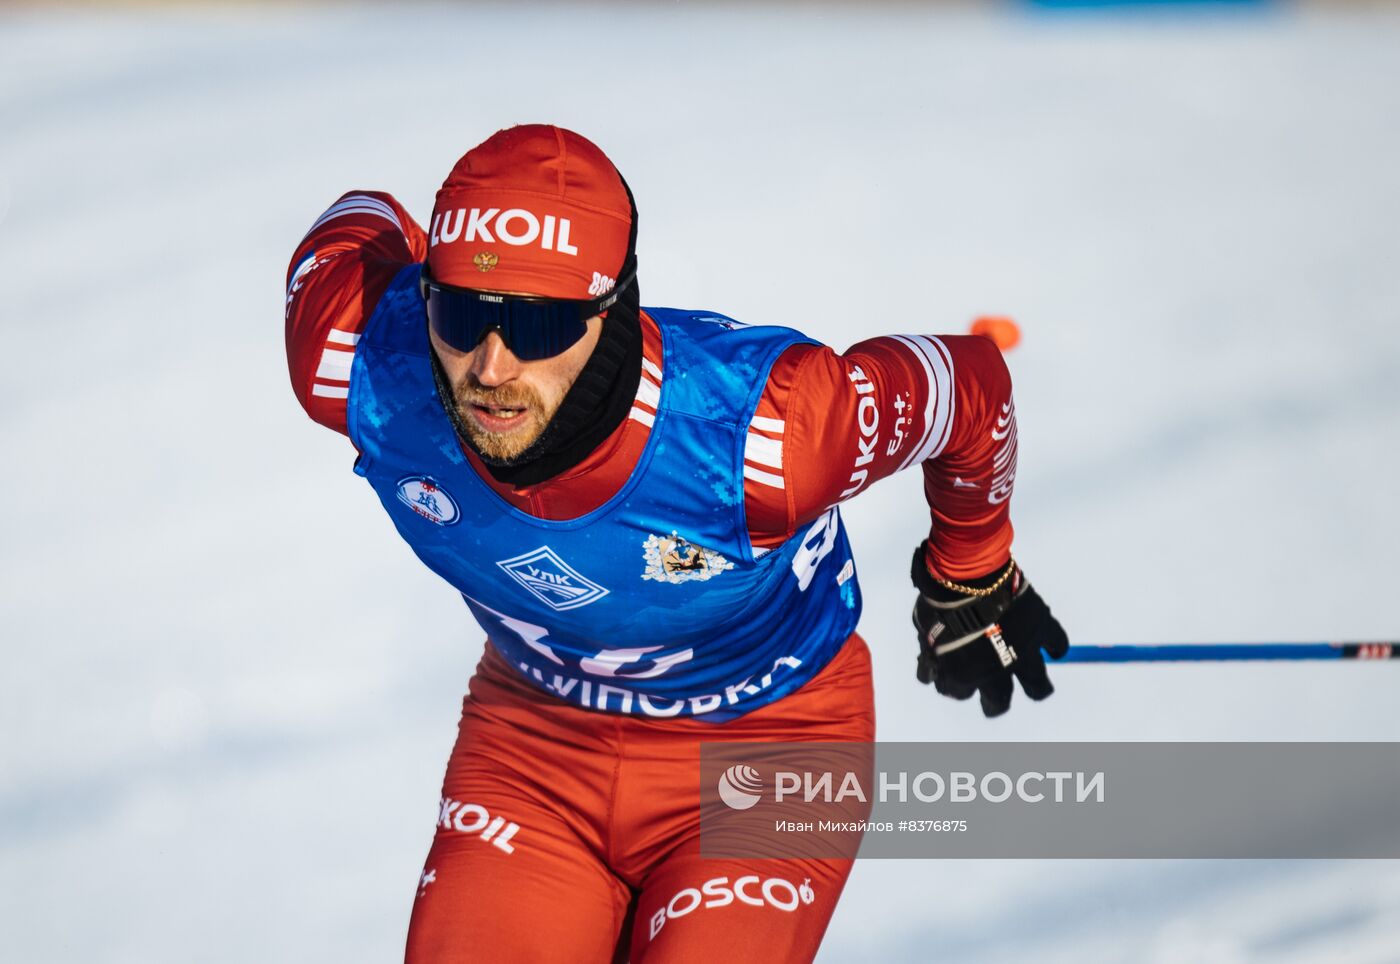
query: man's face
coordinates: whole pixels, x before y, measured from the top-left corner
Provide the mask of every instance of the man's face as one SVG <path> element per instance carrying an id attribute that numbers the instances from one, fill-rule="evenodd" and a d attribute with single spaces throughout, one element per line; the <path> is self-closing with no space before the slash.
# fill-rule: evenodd
<path id="1" fill-rule="evenodd" d="M 598 315 L 588 320 L 586 335 L 558 356 L 534 361 L 519 360 L 494 330 L 472 351 L 462 352 L 446 344 L 430 329 L 431 344 L 449 381 L 461 420 L 477 450 L 490 457 L 506 461 L 520 454 L 537 439 L 558 410 L 562 400 L 585 365 L 599 339 L 603 321 Z"/>

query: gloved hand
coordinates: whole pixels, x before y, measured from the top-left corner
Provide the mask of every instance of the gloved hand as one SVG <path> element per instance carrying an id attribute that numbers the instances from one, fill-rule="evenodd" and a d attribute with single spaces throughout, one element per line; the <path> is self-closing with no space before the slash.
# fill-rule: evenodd
<path id="1" fill-rule="evenodd" d="M 1058 659 L 1070 648 L 1067 635 L 1036 591 L 1032 588 L 1014 561 L 990 574 L 958 588 L 940 582 L 927 570 L 924 542 L 915 551 L 911 576 L 920 593 L 912 616 L 920 641 L 917 676 L 921 683 L 933 683 L 939 693 L 962 701 L 978 691 L 985 716 L 998 717 L 1009 709 L 1014 675 L 1029 698 L 1041 701 L 1053 692 L 1041 650 Z"/>

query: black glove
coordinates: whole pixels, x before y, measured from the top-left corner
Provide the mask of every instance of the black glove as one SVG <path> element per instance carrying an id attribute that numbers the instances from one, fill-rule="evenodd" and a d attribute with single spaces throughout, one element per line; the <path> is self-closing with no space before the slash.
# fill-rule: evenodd
<path id="1" fill-rule="evenodd" d="M 1070 645 L 1066 633 L 1015 563 L 967 584 L 971 588 L 998 587 L 988 595 L 973 596 L 942 585 L 927 571 L 924 542 L 916 548 L 910 575 L 920 592 L 912 617 L 920 639 L 917 676 L 921 683 L 933 683 L 939 693 L 962 701 L 979 691 L 984 715 L 995 718 L 1010 709 L 1013 675 L 1032 700 L 1043 700 L 1053 692 L 1041 650 L 1058 659 L 1065 655 Z"/>

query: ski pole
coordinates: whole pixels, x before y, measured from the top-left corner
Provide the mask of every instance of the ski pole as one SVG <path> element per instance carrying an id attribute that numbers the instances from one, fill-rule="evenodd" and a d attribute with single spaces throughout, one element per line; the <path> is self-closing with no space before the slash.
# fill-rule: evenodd
<path id="1" fill-rule="evenodd" d="M 1054 663 L 1185 662 L 1216 661 L 1316 660 L 1354 659 L 1361 660 L 1400 659 L 1400 641 L 1384 642 L 1338 642 L 1195 644 L 1072 645 L 1065 657 Z"/>

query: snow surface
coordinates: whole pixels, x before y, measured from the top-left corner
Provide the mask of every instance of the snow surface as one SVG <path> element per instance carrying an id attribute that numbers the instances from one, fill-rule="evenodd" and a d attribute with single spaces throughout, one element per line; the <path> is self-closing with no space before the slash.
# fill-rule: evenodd
<path id="1" fill-rule="evenodd" d="M 1102 642 L 1394 638 L 1399 420 L 1400 16 L 1383 10 L 1051 15 L 1015 8 L 631 6 L 340 6 L 0 11 L 0 634 L 0 958 L 9 961 L 368 961 L 397 959 L 461 698 L 482 642 L 458 600 L 415 562 L 350 467 L 348 442 L 305 421 L 286 384 L 281 326 L 285 259 L 316 214 L 347 188 L 390 189 L 426 221 L 435 187 L 458 154 L 502 125 L 544 119 L 582 130 L 613 155 L 639 197 L 644 300 L 800 327 L 839 347 L 878 333 L 960 331 L 976 313 L 1011 313 L 1027 335 L 1012 357 L 1022 432 L 1017 554 L 1076 640 Z M 821 960 L 1384 961 L 1400 958 L 1400 870 L 1394 862 L 866 861 L 856 867 Z M 892 740 L 1396 740 L 1398 665 L 1061 667 L 1056 697 L 992 723 L 914 683 L 904 560 L 926 523 L 915 472 L 852 504 L 847 514 L 867 599 L 862 629 L 876 653 L 881 738 Z"/>

